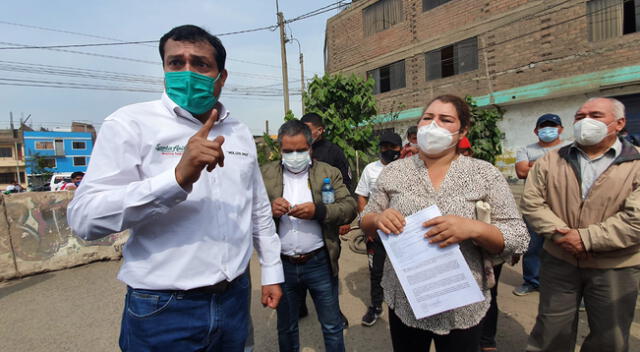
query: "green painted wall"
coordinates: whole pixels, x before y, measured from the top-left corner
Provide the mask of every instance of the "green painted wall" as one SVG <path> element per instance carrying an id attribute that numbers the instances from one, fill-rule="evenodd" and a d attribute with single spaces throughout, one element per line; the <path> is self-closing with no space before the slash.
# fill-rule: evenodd
<path id="1" fill-rule="evenodd" d="M 640 82 L 640 65 L 634 65 L 620 68 L 578 75 L 567 78 L 546 81 L 533 84 L 496 92 L 483 96 L 473 97 L 479 107 L 484 106 L 506 104 L 511 104 L 548 98 L 555 98 L 563 96 L 596 91 L 604 87 L 613 87 L 634 82 Z M 422 114 L 424 108 L 413 108 L 404 110 L 399 113 L 398 120 L 415 119 L 419 118 Z M 389 117 L 385 114 L 377 115 L 375 119 L 381 123 L 390 121 Z"/>

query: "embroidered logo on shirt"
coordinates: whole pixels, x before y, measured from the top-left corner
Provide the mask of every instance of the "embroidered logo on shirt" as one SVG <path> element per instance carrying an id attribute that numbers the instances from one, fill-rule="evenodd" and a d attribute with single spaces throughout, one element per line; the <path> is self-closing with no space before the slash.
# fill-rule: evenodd
<path id="1" fill-rule="evenodd" d="M 250 155 L 246 152 L 234 151 L 228 151 L 226 152 L 230 155 L 246 156 Z"/>
<path id="2" fill-rule="evenodd" d="M 171 156 L 178 155 L 178 156 L 182 155 L 186 147 L 187 146 L 181 145 L 165 145 L 157 144 L 155 148 L 156 151 L 161 153 L 161 155 Z"/>

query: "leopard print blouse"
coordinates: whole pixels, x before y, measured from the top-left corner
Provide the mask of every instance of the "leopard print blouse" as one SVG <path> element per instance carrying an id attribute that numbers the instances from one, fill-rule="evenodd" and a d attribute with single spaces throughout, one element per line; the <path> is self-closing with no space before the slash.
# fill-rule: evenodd
<path id="1" fill-rule="evenodd" d="M 438 206 L 443 215 L 455 215 L 475 219 L 475 201 L 482 200 L 491 205 L 491 223 L 501 231 L 504 237 L 505 249 L 498 257 L 507 258 L 514 254 L 526 252 L 529 240 L 529 236 L 506 180 L 494 166 L 482 160 L 461 156 L 453 161 L 439 189 L 435 190 L 428 175 L 428 170 L 418 155 L 395 161 L 385 167 L 379 177 L 375 188 L 363 213 L 379 212 L 392 207 L 407 216 L 434 204 Z M 460 249 L 485 297 L 484 301 L 461 307 L 418 320 L 416 319 L 388 257 L 385 262 L 382 283 L 385 301 L 400 319 L 408 326 L 430 331 L 439 334 L 446 334 L 453 329 L 466 329 L 477 325 L 485 315 L 489 307 L 491 298 L 489 290 L 483 282 L 484 274 L 481 250 L 469 240 L 460 243 Z"/>

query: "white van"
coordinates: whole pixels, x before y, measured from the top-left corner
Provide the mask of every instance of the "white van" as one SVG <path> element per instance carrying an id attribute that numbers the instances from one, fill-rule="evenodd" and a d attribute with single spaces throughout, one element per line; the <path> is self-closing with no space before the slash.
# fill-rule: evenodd
<path id="1" fill-rule="evenodd" d="M 50 190 L 53 191 L 59 191 L 60 187 L 66 183 L 71 182 L 71 173 L 58 173 L 51 176 L 50 185 Z"/>

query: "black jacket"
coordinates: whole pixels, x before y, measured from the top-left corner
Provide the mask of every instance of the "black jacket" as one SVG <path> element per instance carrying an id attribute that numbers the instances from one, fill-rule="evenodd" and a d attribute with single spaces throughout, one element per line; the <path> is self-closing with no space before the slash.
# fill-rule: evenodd
<path id="1" fill-rule="evenodd" d="M 350 191 L 351 189 L 351 176 L 348 162 L 342 149 L 335 144 L 323 138 L 313 143 L 312 148 L 312 159 L 326 163 L 340 170 L 344 183 Z"/>

